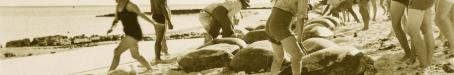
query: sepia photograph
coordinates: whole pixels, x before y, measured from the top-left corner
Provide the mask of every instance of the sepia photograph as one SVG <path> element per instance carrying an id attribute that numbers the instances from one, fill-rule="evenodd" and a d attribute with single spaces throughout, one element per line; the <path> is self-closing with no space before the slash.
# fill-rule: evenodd
<path id="1" fill-rule="evenodd" d="M 0 0 L 0 75 L 454 75 L 454 0 Z"/>

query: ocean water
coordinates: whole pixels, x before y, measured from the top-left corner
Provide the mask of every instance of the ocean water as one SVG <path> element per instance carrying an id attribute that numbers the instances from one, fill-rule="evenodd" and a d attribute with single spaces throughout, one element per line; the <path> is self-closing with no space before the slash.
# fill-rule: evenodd
<path id="1" fill-rule="evenodd" d="M 89 5 L 87 6 L 0 6 L 0 44 L 5 45 L 6 41 L 15 40 L 26 38 L 30 38 L 42 36 L 55 35 L 64 35 L 71 36 L 84 34 L 89 35 L 106 35 L 107 28 L 110 28 L 113 17 L 94 17 L 97 15 L 101 15 L 115 12 L 115 5 Z M 172 20 L 174 24 L 174 30 L 168 32 L 187 31 L 204 31 L 201 29 L 201 25 L 198 19 L 198 14 L 186 14 L 184 15 L 172 15 Z M 172 10 L 185 9 L 198 9 L 202 8 L 210 3 L 215 2 L 219 2 L 219 0 L 215 0 L 213 1 L 203 2 L 199 3 L 195 2 L 191 2 L 186 4 L 183 2 L 170 2 L 169 6 Z M 149 23 L 142 19 L 139 19 L 142 29 L 144 34 L 154 34 L 154 30 L 153 25 Z M 112 34 L 123 34 L 121 22 L 120 24 L 119 22 L 117 27 Z M 252 2 L 252 6 L 261 7 L 266 6 L 267 1 L 261 1 L 253 3 Z M 150 11 L 150 7 L 146 5 L 140 5 L 141 10 L 144 12 Z"/>
<path id="2" fill-rule="evenodd" d="M 84 6 L 80 7 L 64 6 L 53 6 L 51 7 L 0 7 L 0 42 L 5 42 L 11 40 L 26 38 L 30 38 L 39 36 L 56 35 L 66 35 L 70 36 L 83 34 L 90 35 L 97 34 L 101 35 L 105 35 L 107 29 L 110 28 L 113 17 L 94 17 L 98 15 L 106 14 L 114 12 L 114 6 Z M 199 22 L 196 14 L 189 14 L 185 15 L 174 15 L 172 20 L 175 25 L 175 30 L 180 30 L 193 27 L 201 26 Z M 153 25 L 141 19 L 139 21 L 142 27 L 143 33 L 150 34 L 154 33 Z M 122 26 L 119 22 L 117 27 L 112 34 L 122 34 Z M 142 11 L 148 11 L 149 8 L 141 7 Z"/>

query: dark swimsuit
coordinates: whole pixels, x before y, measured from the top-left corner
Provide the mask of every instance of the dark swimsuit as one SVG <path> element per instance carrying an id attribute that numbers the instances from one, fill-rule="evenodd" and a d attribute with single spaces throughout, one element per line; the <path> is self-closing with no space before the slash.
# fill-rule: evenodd
<path id="1" fill-rule="evenodd" d="M 125 35 L 130 36 L 137 40 L 142 40 L 142 34 L 143 36 L 141 28 L 138 22 L 137 16 L 139 16 L 136 13 L 128 11 L 125 5 L 125 9 L 123 11 L 119 12 L 118 13 L 118 19 L 122 22 L 124 30 Z"/>
<path id="2" fill-rule="evenodd" d="M 392 0 L 403 4 L 406 6 L 410 5 L 409 4 L 409 0 Z"/>

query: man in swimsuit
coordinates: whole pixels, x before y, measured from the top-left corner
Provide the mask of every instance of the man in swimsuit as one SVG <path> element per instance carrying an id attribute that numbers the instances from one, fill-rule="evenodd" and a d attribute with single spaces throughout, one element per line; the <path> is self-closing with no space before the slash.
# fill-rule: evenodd
<path id="1" fill-rule="evenodd" d="M 151 6 L 152 19 L 159 23 L 156 24 L 158 25 L 155 25 L 156 38 L 155 45 L 155 62 L 160 62 L 161 60 L 161 52 L 165 54 L 169 54 L 168 52 L 168 48 L 167 46 L 165 34 L 167 30 L 167 28 L 169 29 L 173 29 L 173 26 L 170 17 L 171 13 L 169 9 L 167 4 L 167 0 L 150 0 Z"/>
<path id="2" fill-rule="evenodd" d="M 203 9 L 199 15 L 199 19 L 202 24 L 207 32 L 209 34 L 205 36 L 205 42 L 215 39 L 218 37 L 219 33 L 224 37 L 233 37 L 234 33 L 234 29 L 233 25 L 236 24 L 238 24 L 237 13 L 239 13 L 241 9 L 243 9 L 249 7 L 249 0 L 227 0 L 223 3 L 214 3 L 209 5 Z M 220 33 L 220 31 L 222 28 L 222 32 Z"/>
<path id="3" fill-rule="evenodd" d="M 111 66 L 110 65 L 109 71 L 115 70 L 119 64 L 120 57 L 122 53 L 129 49 L 131 54 L 133 58 L 140 62 L 140 64 L 141 64 L 147 68 L 147 72 L 151 70 L 151 66 L 148 63 L 143 56 L 140 55 L 138 45 L 138 41 L 142 40 L 142 31 L 138 22 L 137 16 L 138 18 L 138 16 L 153 24 L 156 24 L 156 22 L 150 19 L 143 13 L 139 10 L 138 6 L 132 3 L 128 0 L 116 0 L 117 4 L 115 17 L 111 27 L 107 32 L 107 34 L 111 33 L 116 26 L 116 23 L 118 23 L 118 21 L 121 21 L 124 29 L 123 29 L 126 36 L 120 41 L 120 43 L 116 49 L 115 47 L 114 55 Z"/>
<path id="4" fill-rule="evenodd" d="M 302 38 L 303 36 L 302 31 L 304 22 L 308 17 L 307 12 L 308 12 L 307 8 L 308 0 L 276 0 L 274 6 L 266 24 L 266 32 L 270 41 L 271 43 L 272 41 L 273 52 L 274 50 L 273 62 L 271 68 L 271 75 L 278 75 L 280 69 L 283 62 L 284 52 L 284 50 L 291 55 L 291 59 L 292 73 L 294 75 L 301 75 L 301 70 L 302 66 L 301 64 L 302 56 L 306 54 L 306 52 L 298 45 L 298 41 L 302 41 L 301 40 L 296 37 L 290 29 L 291 22 L 293 21 L 296 16 L 297 21 L 295 22 L 296 24 L 296 33 L 298 37 L 298 38 Z"/>

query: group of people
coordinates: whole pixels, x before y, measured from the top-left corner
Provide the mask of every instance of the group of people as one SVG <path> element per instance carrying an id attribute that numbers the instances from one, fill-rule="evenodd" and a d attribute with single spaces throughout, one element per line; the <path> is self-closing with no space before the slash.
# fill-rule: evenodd
<path id="1" fill-rule="evenodd" d="M 143 34 L 140 25 L 138 21 L 138 17 L 144 19 L 153 25 L 155 29 L 156 34 L 155 51 L 155 62 L 159 63 L 162 59 L 161 58 L 161 54 L 169 54 L 168 51 L 165 34 L 168 29 L 173 29 L 173 24 L 172 24 L 170 15 L 171 15 L 170 9 L 169 9 L 167 4 L 167 0 L 150 0 L 152 19 L 148 18 L 139 8 L 137 5 L 128 0 L 116 0 L 116 12 L 111 28 L 107 32 L 107 34 L 111 33 L 116 26 L 117 21 L 121 21 L 125 35 L 125 37 L 121 39 L 120 43 L 114 51 L 114 56 L 109 71 L 115 70 L 119 64 L 120 57 L 122 53 L 129 49 L 131 54 L 133 58 L 140 62 L 147 70 L 144 72 L 151 71 L 151 66 L 145 58 L 141 56 L 139 52 L 138 41 L 142 40 Z M 238 23 L 238 18 L 234 16 L 241 11 L 241 9 L 249 7 L 249 0 L 227 0 L 222 3 L 214 3 L 209 5 L 201 11 L 200 16 L 200 20 L 204 26 L 210 38 L 207 41 L 214 39 L 221 33 L 222 37 L 235 37 L 234 32 L 233 25 Z M 222 32 L 219 31 L 222 29 Z"/>
<path id="2" fill-rule="evenodd" d="M 454 21 L 453 17 L 454 9 L 453 4 L 454 6 L 454 0 L 392 0 L 390 6 L 390 17 L 392 24 L 393 29 L 400 43 L 406 54 L 402 60 L 404 61 L 408 60 L 413 63 L 416 59 L 420 62 L 420 67 L 425 68 L 431 65 L 432 60 L 433 52 L 435 48 L 435 40 L 433 34 L 433 30 L 432 25 L 435 21 L 435 23 L 438 27 L 440 31 L 440 37 L 445 37 L 449 44 L 450 54 L 454 54 L 454 36 L 453 32 L 454 26 L 452 21 Z M 410 41 L 407 40 L 407 35 L 409 35 Z M 445 39 L 439 38 L 440 41 Z M 405 9 L 407 13 L 405 17 Z"/>
<path id="3" fill-rule="evenodd" d="M 433 19 L 434 7 L 436 13 L 435 20 L 443 35 L 449 41 L 449 47 L 454 55 L 454 36 L 453 32 L 454 26 L 452 22 L 454 19 L 452 14 L 454 10 L 453 0 L 392 0 L 389 11 L 391 12 L 390 17 L 392 21 L 392 26 L 400 43 L 406 54 L 405 59 L 410 59 L 414 60 L 418 59 L 422 67 L 426 67 L 429 66 L 433 51 L 435 47 L 432 27 L 431 22 Z M 272 44 L 274 55 L 271 71 L 271 75 L 277 75 L 280 71 L 284 56 L 284 51 L 287 51 L 291 56 L 292 75 L 301 75 L 301 57 L 307 54 L 298 43 L 303 36 L 302 32 L 305 25 L 303 25 L 308 18 L 308 4 L 309 0 L 274 0 L 270 15 L 267 21 L 265 30 L 269 40 Z M 118 66 L 121 54 L 129 49 L 133 58 L 137 60 L 150 71 L 151 69 L 150 64 L 139 54 L 138 47 L 138 41 L 142 40 L 142 32 L 136 17 L 141 17 L 153 25 L 155 28 L 157 39 L 155 43 L 155 49 L 156 61 L 161 61 L 161 53 L 168 54 L 165 33 L 167 29 L 173 29 L 169 10 L 166 0 L 150 0 L 152 17 L 151 19 L 141 12 L 137 5 L 128 0 L 116 0 L 117 4 L 116 9 L 116 15 L 111 27 L 108 31 L 110 34 L 118 21 L 122 22 L 124 29 L 125 36 L 114 51 L 114 57 L 109 70 L 113 70 Z M 249 0 L 226 0 L 222 3 L 212 3 L 202 10 L 199 15 L 199 19 L 207 33 L 205 41 L 209 41 L 215 39 L 220 35 L 223 37 L 235 37 L 234 25 L 238 24 L 238 14 L 240 10 L 249 7 Z M 295 32 L 289 29 L 292 22 L 296 24 L 296 28 Z M 408 20 L 406 25 L 402 29 L 402 19 Z M 404 16 L 405 7 L 408 9 L 408 16 Z M 407 41 L 407 34 L 410 35 L 411 41 Z"/>

